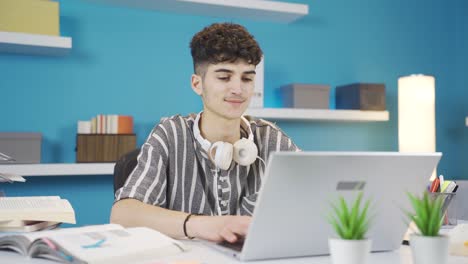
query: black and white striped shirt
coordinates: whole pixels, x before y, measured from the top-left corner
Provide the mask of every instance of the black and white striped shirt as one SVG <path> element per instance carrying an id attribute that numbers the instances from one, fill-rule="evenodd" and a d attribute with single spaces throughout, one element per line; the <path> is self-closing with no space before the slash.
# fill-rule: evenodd
<path id="1" fill-rule="evenodd" d="M 264 164 L 258 159 L 249 166 L 243 166 L 233 162 L 228 170 L 218 170 L 217 175 L 214 163 L 208 158 L 207 153 L 193 135 L 193 125 L 197 114 L 192 114 L 185 117 L 178 115 L 163 119 L 152 131 L 143 145 L 139 154 L 137 166 L 129 176 L 123 187 L 116 191 L 115 197 L 116 201 L 127 198 L 133 198 L 146 203 L 173 210 L 206 215 L 217 215 L 217 202 L 223 215 L 252 215 L 263 176 Z M 266 161 L 272 151 L 299 151 L 298 147 L 275 125 L 262 119 L 244 116 L 249 121 L 254 137 L 254 142 L 257 146 L 261 158 Z M 241 134 L 246 137 L 245 132 L 241 130 Z"/>

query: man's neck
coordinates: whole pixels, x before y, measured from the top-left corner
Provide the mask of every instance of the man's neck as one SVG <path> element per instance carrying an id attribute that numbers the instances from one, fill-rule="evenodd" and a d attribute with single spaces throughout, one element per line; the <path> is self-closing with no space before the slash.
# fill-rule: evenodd
<path id="1" fill-rule="evenodd" d="M 204 111 L 201 117 L 199 126 L 201 135 L 206 139 L 212 143 L 219 141 L 229 142 L 229 143 L 233 144 L 240 139 L 240 125 L 241 119 L 228 120 L 222 117 L 216 115 L 208 111 Z"/>

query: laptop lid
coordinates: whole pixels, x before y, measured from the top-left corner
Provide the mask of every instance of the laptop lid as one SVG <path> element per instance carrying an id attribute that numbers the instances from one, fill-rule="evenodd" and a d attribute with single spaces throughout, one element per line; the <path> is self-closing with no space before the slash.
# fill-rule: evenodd
<path id="1" fill-rule="evenodd" d="M 419 195 L 423 192 L 433 171 L 441 157 L 441 153 L 358 152 L 275 152 L 269 159 L 253 218 L 240 255 L 241 260 L 293 257 L 328 254 L 328 238 L 336 236 L 326 218 L 332 210 L 330 204 L 341 194 L 348 202 L 353 201 L 359 191 L 355 188 L 361 185 L 365 200 L 371 198 L 370 213 L 373 219 L 368 235 L 372 242 L 372 251 L 396 250 L 400 246 L 407 227 L 402 209 L 411 209 L 406 191 Z"/>

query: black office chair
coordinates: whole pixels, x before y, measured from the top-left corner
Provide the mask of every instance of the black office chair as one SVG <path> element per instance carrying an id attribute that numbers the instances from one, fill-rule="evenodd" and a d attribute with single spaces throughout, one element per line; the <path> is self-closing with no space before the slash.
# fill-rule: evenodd
<path id="1" fill-rule="evenodd" d="M 139 152 L 140 154 L 140 149 L 138 148 L 121 156 L 117 161 L 114 167 L 114 193 L 120 188 L 124 185 L 126 180 L 137 164 L 137 159 Z"/>

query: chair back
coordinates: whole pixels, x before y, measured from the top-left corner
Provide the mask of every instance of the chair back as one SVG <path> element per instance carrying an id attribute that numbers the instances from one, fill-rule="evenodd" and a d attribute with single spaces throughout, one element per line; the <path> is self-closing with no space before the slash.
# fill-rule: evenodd
<path id="1" fill-rule="evenodd" d="M 130 174 L 136 166 L 137 164 L 137 159 L 139 152 L 140 154 L 140 149 L 138 148 L 121 156 L 114 166 L 114 193 L 125 184 L 125 182 Z"/>

